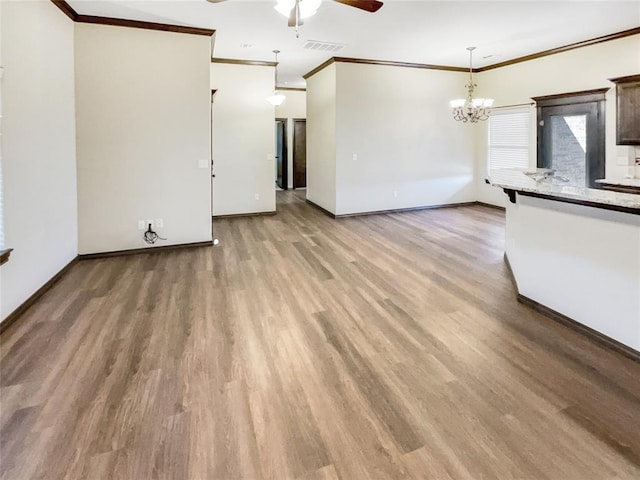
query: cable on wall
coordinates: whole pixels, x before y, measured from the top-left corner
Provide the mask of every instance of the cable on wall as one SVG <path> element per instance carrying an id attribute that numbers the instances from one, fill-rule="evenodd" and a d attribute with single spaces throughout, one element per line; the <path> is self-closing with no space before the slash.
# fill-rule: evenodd
<path id="1" fill-rule="evenodd" d="M 144 233 L 143 237 L 145 242 L 149 244 L 154 244 L 159 240 L 167 240 L 167 239 L 159 236 L 152 228 L 151 222 L 150 224 L 149 222 L 148 227 L 148 228 Z"/>

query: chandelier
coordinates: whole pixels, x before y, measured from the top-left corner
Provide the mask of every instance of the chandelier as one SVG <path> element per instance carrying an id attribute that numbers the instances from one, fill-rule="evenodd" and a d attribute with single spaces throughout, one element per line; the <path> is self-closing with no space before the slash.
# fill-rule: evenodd
<path id="1" fill-rule="evenodd" d="M 270 104 L 274 106 L 278 106 L 282 104 L 285 100 L 286 96 L 278 92 L 277 88 L 278 82 L 277 70 L 278 68 L 278 56 L 279 50 L 272 50 L 275 55 L 275 72 L 274 89 L 274 93 L 266 99 Z"/>
<path id="2" fill-rule="evenodd" d="M 472 53 L 476 47 L 468 47 L 470 59 L 469 64 L 469 83 L 466 87 L 468 91 L 467 99 L 458 99 L 450 101 L 450 105 L 453 111 L 453 118 L 457 121 L 477 123 L 479 121 L 486 121 L 489 117 L 489 112 L 486 110 L 492 106 L 494 100 L 489 98 L 473 98 L 474 89 L 478 86 L 473 82 Z"/>

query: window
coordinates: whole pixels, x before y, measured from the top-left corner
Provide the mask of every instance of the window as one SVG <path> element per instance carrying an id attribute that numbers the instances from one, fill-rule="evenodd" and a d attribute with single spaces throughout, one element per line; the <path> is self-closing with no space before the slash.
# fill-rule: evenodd
<path id="1" fill-rule="evenodd" d="M 487 167 L 489 172 L 501 169 L 515 169 L 526 170 L 529 166 L 529 108 L 524 109 L 514 109 L 496 113 L 492 112 L 489 119 L 488 132 L 488 162 Z"/>
<path id="2" fill-rule="evenodd" d="M 570 185 L 593 188 L 598 186 L 594 181 L 605 177 L 605 129 L 604 108 L 605 94 L 608 88 L 590 91 L 533 98 L 537 102 L 538 132 L 538 167 L 555 169 L 555 175 L 561 177 Z"/>

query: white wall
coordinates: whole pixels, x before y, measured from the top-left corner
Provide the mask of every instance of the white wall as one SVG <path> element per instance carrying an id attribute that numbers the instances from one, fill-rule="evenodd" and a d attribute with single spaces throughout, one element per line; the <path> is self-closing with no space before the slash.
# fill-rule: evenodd
<path id="1" fill-rule="evenodd" d="M 306 127 L 307 143 L 307 183 L 306 198 L 334 214 L 336 210 L 336 67 L 334 63 L 307 79 L 307 123 Z"/>
<path id="2" fill-rule="evenodd" d="M 640 70 L 640 35 L 629 37 L 603 43 L 483 72 L 476 78 L 485 95 L 495 98 L 495 106 L 518 104 L 530 102 L 532 97 L 603 88 L 611 88 L 606 97 L 606 176 L 610 178 L 623 178 L 629 169 L 625 166 L 617 164 L 617 157 L 627 157 L 629 147 L 616 147 L 615 142 L 616 120 L 616 101 L 614 84 L 607 79 L 628 75 L 637 74 Z M 497 205 L 506 205 L 506 197 L 501 190 L 484 184 L 486 174 L 486 124 L 482 124 L 481 132 L 477 138 L 477 182 L 478 200 Z M 530 157 L 530 166 L 535 169 L 536 161 L 536 131 L 535 109 L 532 109 L 532 137 Z"/>
<path id="3" fill-rule="evenodd" d="M 76 80 L 79 228 L 79 249 L 81 254 L 147 247 L 137 226 L 139 220 L 163 219 L 165 227 L 156 230 L 168 240 L 158 242 L 155 246 L 207 241 L 211 240 L 210 125 L 210 58 L 211 38 L 204 36 L 100 25 L 76 24 Z M 201 160 L 206 168 L 198 168 Z"/>
<path id="4" fill-rule="evenodd" d="M 286 98 L 282 105 L 276 107 L 275 112 L 275 117 L 287 119 L 287 128 L 288 182 L 288 188 L 293 188 L 293 142 L 294 128 L 293 119 L 306 119 L 306 91 L 285 91 L 280 92 L 286 95 Z"/>
<path id="5" fill-rule="evenodd" d="M 3 182 L 2 177 L 2 166 L 3 162 L 2 157 L 2 116 L 3 110 L 2 106 L 3 78 L 3 70 L 0 68 L 0 250 L 5 249 L 4 240 L 4 235 L 3 231 L 4 227 L 3 210 L 2 206 L 3 198 L 2 186 Z M 4 2 L 0 2 L 0 67 L 4 65 L 2 61 L 2 6 Z M 1 273 L 0 275 L 0 293 L 1 291 Z M 2 302 L 1 295 L 0 296 L 0 306 Z"/>
<path id="6" fill-rule="evenodd" d="M 464 74 L 444 71 L 347 63 L 337 63 L 337 85 L 336 144 L 337 214 L 343 214 L 467 202 L 475 200 L 474 183 L 474 143 L 470 128 L 452 120 L 448 100 L 457 96 L 464 85 Z"/>
<path id="7" fill-rule="evenodd" d="M 211 63 L 211 88 L 217 90 L 213 105 L 213 153 L 215 177 L 213 191 L 213 216 L 222 215 L 269 212 L 275 211 L 275 109 L 265 99 L 273 93 L 274 85 L 274 67 L 215 63 Z"/>
<path id="8" fill-rule="evenodd" d="M 1 36 L 2 58 L 4 73 L 2 83 L 3 117 L 3 155 L 4 225 L 6 246 L 15 249 L 9 262 L 1 267 L 0 318 L 5 318 L 77 255 L 77 210 L 74 92 L 74 23 L 49 1 L 26 2 L 2 2 Z"/>

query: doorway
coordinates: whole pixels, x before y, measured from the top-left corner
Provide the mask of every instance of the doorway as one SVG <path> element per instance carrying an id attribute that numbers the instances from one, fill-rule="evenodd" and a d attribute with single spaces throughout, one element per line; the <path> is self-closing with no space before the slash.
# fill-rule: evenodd
<path id="1" fill-rule="evenodd" d="M 293 119 L 293 188 L 306 188 L 306 119 Z"/>
<path id="2" fill-rule="evenodd" d="M 275 126 L 276 145 L 275 162 L 275 174 L 277 187 L 283 190 L 287 190 L 288 186 L 288 162 L 287 139 L 287 119 L 283 119 L 276 119 Z"/>
<path id="3" fill-rule="evenodd" d="M 210 173 L 211 177 L 210 192 L 210 200 L 211 216 L 213 217 L 215 211 L 214 208 L 214 192 L 215 184 L 214 161 L 214 101 L 217 93 L 217 89 L 212 89 L 211 92 L 210 124 L 210 130 L 209 128 L 210 136 Z M 212 224 L 212 237 L 213 235 L 213 222 Z"/>
<path id="4" fill-rule="evenodd" d="M 580 187 L 597 188 L 596 180 L 605 177 L 605 130 L 604 105 L 606 89 L 535 98 L 538 108 L 538 167 L 553 169 L 556 175 L 564 179 L 568 184 Z"/>

